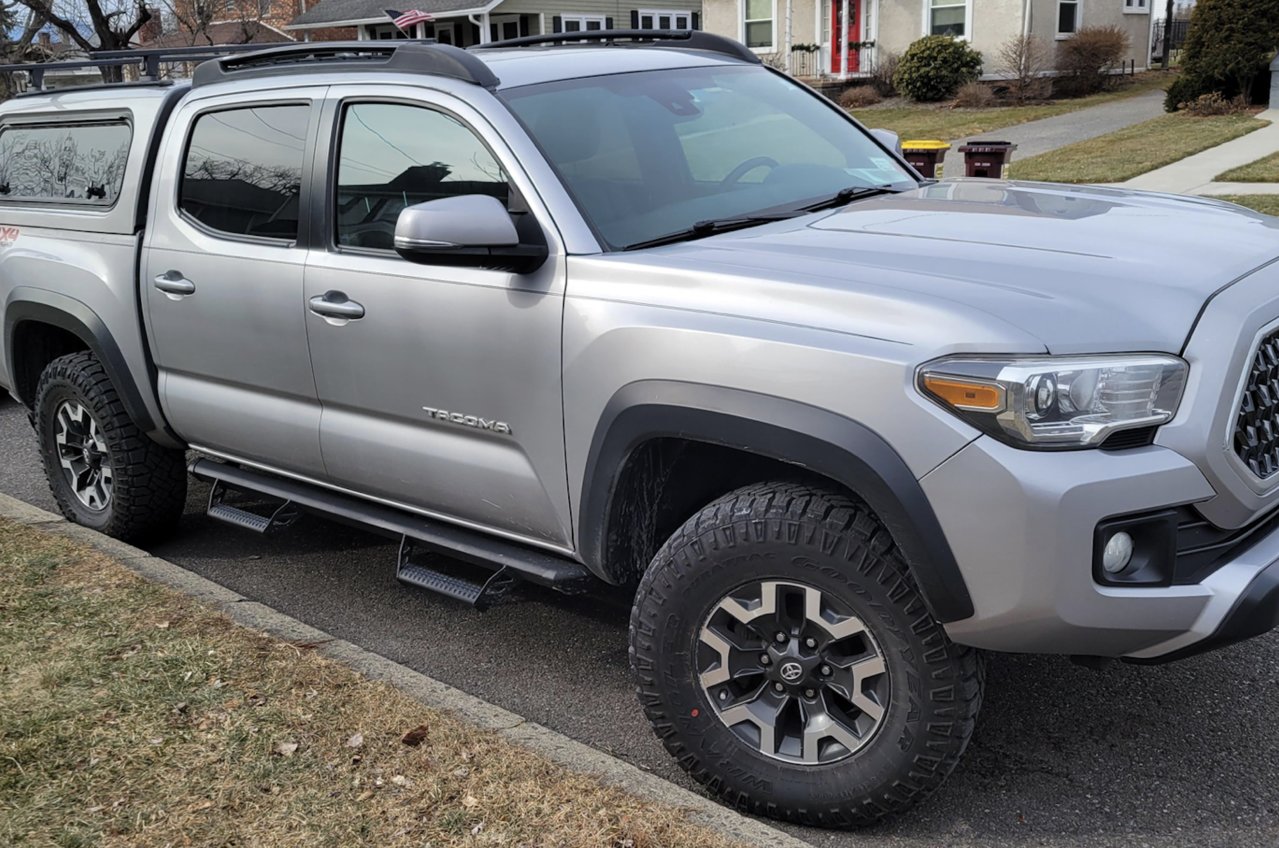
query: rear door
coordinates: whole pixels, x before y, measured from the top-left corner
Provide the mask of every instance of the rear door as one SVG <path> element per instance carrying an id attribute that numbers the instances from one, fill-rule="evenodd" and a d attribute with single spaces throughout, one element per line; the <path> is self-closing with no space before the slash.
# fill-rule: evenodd
<path id="1" fill-rule="evenodd" d="M 142 265 L 148 331 L 166 413 L 175 430 L 195 447 L 307 475 L 323 474 L 319 445 L 319 408 L 308 351 L 303 290 L 306 216 L 298 214 L 308 204 L 308 180 L 322 88 L 309 87 L 198 99 L 185 103 L 175 115 L 164 147 Z"/>
<path id="2" fill-rule="evenodd" d="M 316 156 L 327 163 L 330 191 L 324 207 L 324 229 L 306 271 L 307 324 L 316 384 L 322 406 L 321 443 L 329 480 L 341 486 L 421 511 L 550 547 L 567 548 L 570 536 L 563 434 L 560 346 L 564 282 L 563 251 L 550 220 L 501 138 L 471 106 L 445 94 L 407 86 L 332 86 L 324 142 Z M 413 264 L 392 250 L 397 213 L 407 205 L 464 194 L 487 194 L 505 202 L 520 226 L 541 227 L 552 255 L 539 271 L 523 275 L 486 269 Z M 333 303 L 349 305 L 351 318 L 331 309 Z"/>

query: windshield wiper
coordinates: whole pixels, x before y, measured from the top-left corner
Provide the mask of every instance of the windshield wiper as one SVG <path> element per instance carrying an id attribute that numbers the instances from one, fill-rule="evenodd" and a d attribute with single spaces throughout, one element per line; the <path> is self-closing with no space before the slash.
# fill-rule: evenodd
<path id="1" fill-rule="evenodd" d="M 686 229 L 624 246 L 622 250 L 633 250 L 687 241 L 767 223 L 779 221 L 796 217 L 801 213 L 794 211 L 788 212 L 764 213 L 738 217 L 698 221 Z"/>
<path id="2" fill-rule="evenodd" d="M 900 191 L 888 185 L 875 186 L 848 187 L 840 190 L 832 196 L 801 208 L 804 212 L 812 212 L 838 208 L 859 199 L 886 194 L 894 194 Z"/>

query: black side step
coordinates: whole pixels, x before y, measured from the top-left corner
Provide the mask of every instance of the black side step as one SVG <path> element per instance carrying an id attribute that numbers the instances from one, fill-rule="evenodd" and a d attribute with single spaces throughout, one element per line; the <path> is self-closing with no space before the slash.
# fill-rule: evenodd
<path id="1" fill-rule="evenodd" d="M 411 513 L 270 473 L 200 458 L 188 465 L 189 472 L 198 479 L 236 489 L 255 492 L 290 503 L 294 508 L 364 528 L 394 538 L 405 537 L 428 549 L 438 551 L 468 563 L 514 576 L 570 594 L 584 592 L 594 580 L 581 564 L 561 556 Z"/>
<path id="2" fill-rule="evenodd" d="M 294 523 L 300 514 L 294 504 L 287 499 L 272 511 L 270 515 L 263 515 L 226 502 L 225 497 L 228 491 L 228 484 L 221 480 L 214 480 L 210 489 L 207 513 L 209 517 L 258 533 L 265 534 L 272 533 L 285 528 Z"/>
<path id="3" fill-rule="evenodd" d="M 424 563 L 414 541 L 405 535 L 401 543 L 397 565 L 397 578 L 402 582 L 430 590 L 469 604 L 482 611 L 509 598 L 520 581 L 506 566 L 494 572 L 483 572 L 487 578 L 481 582 L 434 567 L 428 559 Z"/>

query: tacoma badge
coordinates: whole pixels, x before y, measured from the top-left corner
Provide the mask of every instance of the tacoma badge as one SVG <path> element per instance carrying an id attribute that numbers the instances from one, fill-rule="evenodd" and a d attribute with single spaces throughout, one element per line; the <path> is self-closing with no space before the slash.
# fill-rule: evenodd
<path id="1" fill-rule="evenodd" d="M 471 415 L 423 406 L 422 409 L 427 412 L 428 416 L 434 419 L 486 430 L 505 435 L 512 435 L 512 429 L 508 423 Z"/>

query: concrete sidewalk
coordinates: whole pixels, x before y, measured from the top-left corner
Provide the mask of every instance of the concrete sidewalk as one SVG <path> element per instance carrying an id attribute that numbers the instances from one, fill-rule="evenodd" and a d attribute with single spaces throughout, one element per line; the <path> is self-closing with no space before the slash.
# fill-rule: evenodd
<path id="1" fill-rule="evenodd" d="M 1138 176 L 1122 184 L 1126 188 L 1185 194 L 1205 195 L 1279 194 L 1279 183 L 1261 183 L 1216 182 L 1214 178 L 1226 171 L 1255 161 L 1279 151 L 1279 109 L 1270 109 L 1256 116 L 1259 120 L 1271 122 L 1269 126 L 1163 167 Z"/>
<path id="2" fill-rule="evenodd" d="M 1164 91 L 1154 91 L 1081 109 L 1068 113 L 982 134 L 973 138 L 1008 141 L 1019 145 L 1012 159 L 1017 161 L 1057 149 L 1066 145 L 1107 134 L 1156 117 L 1163 113 Z M 944 160 L 946 174 L 954 176 L 963 174 L 963 156 L 957 150 L 965 141 L 954 141 Z"/>

